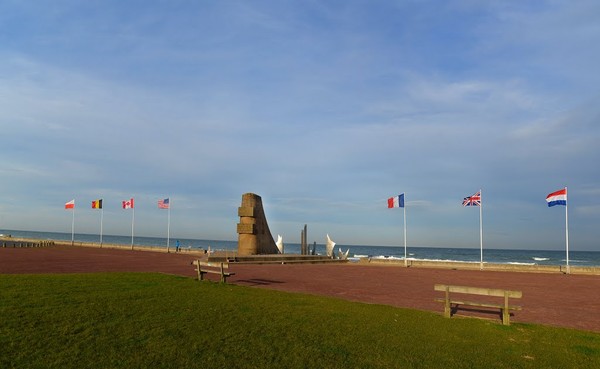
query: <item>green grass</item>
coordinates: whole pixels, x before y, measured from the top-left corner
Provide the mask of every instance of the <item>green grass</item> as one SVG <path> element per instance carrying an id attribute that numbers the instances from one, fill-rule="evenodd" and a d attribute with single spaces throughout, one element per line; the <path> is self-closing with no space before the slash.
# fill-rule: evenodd
<path id="1" fill-rule="evenodd" d="M 445 319 L 440 314 L 351 302 L 336 299 L 272 291 L 231 285 L 197 281 L 187 278 L 157 274 L 126 273 L 120 274 L 48 275 L 0 275 L 0 368 L 7 368 L 600 368 L 600 334 L 525 324 L 514 324 L 508 327 L 486 320 L 457 318 Z"/>

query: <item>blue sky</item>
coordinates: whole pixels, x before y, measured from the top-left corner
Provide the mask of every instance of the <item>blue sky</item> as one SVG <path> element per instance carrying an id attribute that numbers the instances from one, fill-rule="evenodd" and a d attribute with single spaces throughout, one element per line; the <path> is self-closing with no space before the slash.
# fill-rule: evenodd
<path id="1" fill-rule="evenodd" d="M 406 192 L 409 246 L 479 247 L 479 211 L 461 206 L 462 198 L 483 189 L 484 248 L 564 249 L 564 207 L 546 208 L 545 195 L 567 185 L 569 189 L 569 229 L 571 250 L 600 250 L 600 144 L 600 4 L 596 1 L 161 1 L 7 1 L 0 2 L 0 127 L 4 139 L 0 149 L 0 228 L 71 232 L 71 213 L 64 210 L 64 202 L 76 199 L 76 232 L 99 233 L 99 212 L 91 209 L 91 200 L 104 198 L 104 234 L 130 234 L 131 213 L 121 209 L 121 200 L 136 198 L 136 235 L 165 236 L 167 215 L 155 205 L 160 198 L 171 197 L 171 233 L 172 237 L 236 240 L 237 209 L 243 193 L 254 192 L 262 197 L 273 235 L 281 234 L 286 242 L 299 242 L 301 228 L 308 223 L 309 241 L 324 242 L 327 232 L 338 244 L 402 245 L 402 211 L 385 207 L 387 197 Z"/>

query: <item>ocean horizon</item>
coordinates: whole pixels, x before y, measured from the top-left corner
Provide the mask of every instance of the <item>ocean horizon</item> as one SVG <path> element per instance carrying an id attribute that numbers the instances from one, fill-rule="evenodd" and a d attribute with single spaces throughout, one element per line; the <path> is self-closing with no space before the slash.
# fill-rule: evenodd
<path id="1" fill-rule="evenodd" d="M 534 265 L 566 265 L 566 250 L 491 249 L 483 248 L 483 263 Z M 407 260 L 480 263 L 480 248 L 461 248 L 410 246 L 407 249 Z M 356 259 L 363 257 L 378 259 L 404 260 L 405 251 L 403 246 L 385 246 L 351 245 L 335 244 L 335 254 L 340 249 L 344 252 L 349 249 L 349 258 Z M 169 243 L 169 248 L 174 248 L 178 240 L 181 248 L 221 250 L 233 251 L 237 250 L 237 241 L 176 238 L 170 238 Z M 72 233 L 13 230 L 0 230 L 0 234 L 16 237 L 29 238 L 45 240 L 70 241 Z M 569 255 L 569 265 L 573 266 L 592 267 L 600 266 L 600 251 L 584 251 L 570 250 Z M 167 238 L 155 237 L 135 236 L 133 245 L 140 246 L 167 247 Z M 131 236 L 103 235 L 103 244 L 131 245 Z M 75 233 L 75 242 L 83 242 L 100 243 L 99 234 L 83 234 Z M 300 254 L 300 243 L 288 243 L 284 241 L 286 254 Z M 325 244 L 316 243 L 316 254 L 325 254 Z"/>

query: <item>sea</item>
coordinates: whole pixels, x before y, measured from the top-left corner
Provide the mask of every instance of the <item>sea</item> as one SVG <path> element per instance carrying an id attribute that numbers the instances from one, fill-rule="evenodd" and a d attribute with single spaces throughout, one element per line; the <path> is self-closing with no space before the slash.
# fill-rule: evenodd
<path id="1" fill-rule="evenodd" d="M 566 264 L 566 250 L 528 250 L 506 249 L 489 249 L 483 248 L 483 263 L 534 265 L 549 265 L 553 266 Z M 480 263 L 480 248 L 472 248 L 421 247 L 407 247 L 407 260 Z M 140 246 L 167 247 L 167 240 L 173 249 L 178 240 L 180 247 L 194 249 L 232 251 L 237 250 L 237 241 L 172 238 L 147 237 L 135 236 L 134 244 Z M 376 259 L 404 260 L 405 251 L 404 247 L 384 246 L 349 245 L 336 244 L 335 248 L 336 254 L 340 248 L 343 252 L 349 251 L 348 256 L 351 261 L 357 261 L 361 258 L 366 257 Z M 15 230 L 0 230 L 1 235 L 34 239 L 71 241 L 71 233 L 44 232 Z M 569 250 L 569 266 L 600 267 L 600 251 L 587 251 Z M 131 245 L 131 236 L 103 235 L 102 240 L 105 244 Z M 100 243 L 99 234 L 81 234 L 77 233 L 73 236 L 76 242 L 85 242 Z M 300 254 L 300 244 L 292 243 L 285 243 L 285 254 Z M 316 254 L 325 254 L 325 244 L 316 244 Z"/>

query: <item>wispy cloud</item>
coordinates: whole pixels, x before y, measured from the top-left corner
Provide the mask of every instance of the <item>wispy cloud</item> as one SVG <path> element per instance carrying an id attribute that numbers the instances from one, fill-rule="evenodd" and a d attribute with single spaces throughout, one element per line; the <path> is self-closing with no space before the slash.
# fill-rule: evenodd
<path id="1" fill-rule="evenodd" d="M 531 227 L 544 227 L 544 194 L 567 183 L 573 194 L 593 194 L 598 185 L 597 163 L 600 153 L 596 143 L 600 136 L 596 64 L 600 63 L 598 6 L 594 1 L 521 3 L 460 1 L 441 4 L 434 2 L 349 2 L 333 5 L 317 1 L 297 3 L 228 1 L 212 3 L 169 4 L 151 1 L 142 8 L 129 3 L 35 4 L 8 1 L 0 5 L 0 124 L 6 139 L 1 148 L 0 172 L 6 177 L 4 205 L 21 203 L 20 215 L 6 224 L 15 228 L 60 225 L 60 221 L 44 223 L 40 214 L 56 214 L 64 201 L 104 196 L 111 204 L 133 195 L 140 197 L 140 231 L 152 233 L 163 220 L 154 210 L 156 198 L 171 196 L 180 204 L 179 231 L 193 237 L 235 239 L 236 208 L 242 193 L 251 191 L 262 195 L 271 220 L 290 242 L 297 236 L 300 224 L 311 223 L 315 234 L 332 232 L 341 243 L 395 244 L 397 223 L 380 200 L 406 190 L 414 244 L 440 246 L 461 244 L 461 231 L 469 229 L 472 212 L 462 211 L 461 198 L 483 187 L 491 245 L 504 246 L 507 228 L 532 243 Z M 584 205 L 574 196 L 574 222 L 593 222 L 597 200 Z M 91 215 L 80 222 L 91 232 L 95 231 L 95 218 Z M 123 232 L 119 222 L 123 215 L 115 210 L 113 232 Z M 195 224 L 211 224 L 197 233 Z M 549 240 L 541 236 L 538 245 L 546 245 Z"/>

